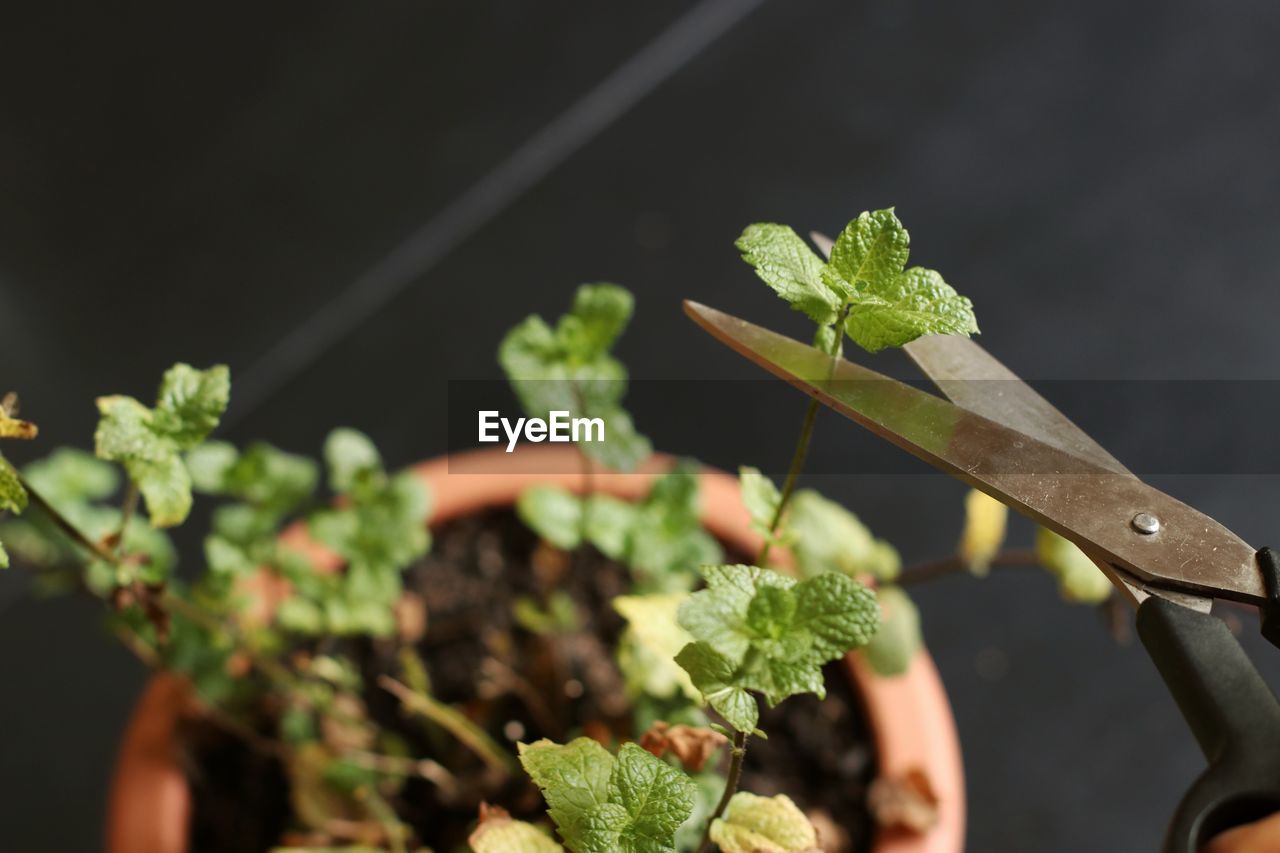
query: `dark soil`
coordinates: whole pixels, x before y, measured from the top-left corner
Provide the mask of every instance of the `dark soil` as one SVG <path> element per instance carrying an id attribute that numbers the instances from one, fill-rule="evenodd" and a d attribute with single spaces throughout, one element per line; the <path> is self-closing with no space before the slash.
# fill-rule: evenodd
<path id="1" fill-rule="evenodd" d="M 503 745 L 546 737 L 559 741 L 585 733 L 599 739 L 630 739 L 636 736 L 611 651 L 624 624 L 608 603 L 627 589 L 627 570 L 593 551 L 572 556 L 546 548 L 505 508 L 454 521 L 435 531 L 432 553 L 407 573 L 406 586 L 424 596 L 430 625 L 418 648 L 429 670 L 434 695 L 461 708 Z M 751 740 L 742 788 L 760 794 L 787 793 L 803 810 L 823 812 L 847 840 L 846 852 L 869 850 L 872 826 L 863 800 L 875 766 L 857 697 L 843 668 L 834 664 L 828 673 L 829 696 L 822 702 L 811 696 L 796 697 L 761 716 L 769 738 Z M 184 726 L 185 764 L 193 790 L 192 853 L 239 853 L 270 848 L 290 829 L 287 786 L 281 766 L 210 723 L 192 722 Z M 454 773 L 460 785 L 448 796 L 426 780 L 410 780 L 394 803 L 401 818 L 413 826 L 419 842 L 441 853 L 463 849 L 482 800 L 502 805 L 516 817 L 538 820 L 543 806 L 537 790 L 522 777 L 495 784 L 472 753 L 402 714 L 398 702 L 381 688 L 369 687 L 364 697 L 371 717 L 407 740 L 416 756 L 433 758 Z M 583 619 L 582 630 L 574 635 L 540 636 L 517 625 L 511 613 L 521 596 L 540 600 L 556 589 L 571 595 Z M 358 642 L 330 643 L 324 651 L 344 653 L 363 667 L 366 685 L 374 685 L 378 674 L 398 672 L 393 643 Z"/>

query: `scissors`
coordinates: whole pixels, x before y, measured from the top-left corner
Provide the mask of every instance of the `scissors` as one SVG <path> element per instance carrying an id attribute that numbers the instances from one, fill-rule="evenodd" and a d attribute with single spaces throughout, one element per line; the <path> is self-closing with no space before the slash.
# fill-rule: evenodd
<path id="1" fill-rule="evenodd" d="M 1280 555 L 1268 549 L 1255 550 L 1221 524 L 1137 478 L 1057 409 L 976 343 L 964 337 L 943 335 L 920 338 L 904 349 L 947 400 L 720 311 L 687 300 L 685 312 L 714 337 L 817 400 L 928 463 L 982 491 L 1078 545 L 1136 609 L 1136 630 L 1204 753 L 1209 765 L 1178 804 L 1164 837 L 1164 853 L 1192 853 L 1221 831 L 1280 812 L 1280 704 L 1224 623 L 1209 613 L 1214 599 L 1227 599 L 1259 607 L 1263 636 L 1280 646 Z"/>

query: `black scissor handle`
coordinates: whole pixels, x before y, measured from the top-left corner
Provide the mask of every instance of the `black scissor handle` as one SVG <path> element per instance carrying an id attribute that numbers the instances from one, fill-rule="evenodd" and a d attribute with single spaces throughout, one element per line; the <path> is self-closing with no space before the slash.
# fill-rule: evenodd
<path id="1" fill-rule="evenodd" d="M 1187 608 L 1153 595 L 1141 604 L 1137 613 L 1137 631 L 1210 764 L 1195 782 L 1176 809 L 1164 841 L 1164 853 L 1194 853 L 1218 832 L 1280 812 L 1280 704 L 1224 623 L 1215 617 Z"/>

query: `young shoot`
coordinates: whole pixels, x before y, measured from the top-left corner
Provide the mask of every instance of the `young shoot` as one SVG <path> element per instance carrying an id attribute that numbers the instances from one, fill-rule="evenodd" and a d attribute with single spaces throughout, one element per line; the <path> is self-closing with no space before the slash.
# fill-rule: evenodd
<path id="1" fill-rule="evenodd" d="M 628 376 L 623 364 L 611 355 L 611 349 L 628 324 L 633 311 L 633 298 L 627 290 L 614 284 L 589 284 L 578 287 L 571 309 L 552 326 L 534 314 L 510 330 L 499 346 L 498 359 L 527 416 L 549 422 L 553 412 L 567 412 L 570 422 L 575 419 L 599 420 L 604 426 L 604 441 L 584 440 L 596 437 L 597 430 L 584 430 L 577 446 L 589 459 L 612 470 L 630 471 L 651 454 L 649 439 L 635 431 L 631 417 L 622 406 Z"/>

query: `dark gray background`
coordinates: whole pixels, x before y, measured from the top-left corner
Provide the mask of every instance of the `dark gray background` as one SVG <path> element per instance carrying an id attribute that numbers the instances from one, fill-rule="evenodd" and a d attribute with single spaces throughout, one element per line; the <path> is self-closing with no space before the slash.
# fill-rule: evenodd
<path id="1" fill-rule="evenodd" d="M 735 0 L 683 3 L 463 2 L 334 3 L 310 1 L 206 6 L 8 4 L 0 34 L 0 387 L 18 389 L 43 431 L 39 448 L 90 442 L 96 393 L 147 395 L 170 361 L 228 362 L 241 383 L 230 435 L 314 452 L 329 426 L 346 422 L 372 433 L 395 464 L 446 451 L 445 381 L 497 376 L 492 354 L 500 333 L 529 311 L 560 312 L 576 282 L 613 278 L 637 292 L 640 310 L 620 349 L 638 378 L 756 376 L 682 318 L 678 299 L 688 295 L 779 327 L 802 328 L 740 262 L 730 243 L 744 224 L 761 218 L 832 231 L 861 209 L 894 205 L 913 232 L 917 261 L 940 270 L 977 304 L 985 345 L 1026 377 L 1276 379 L 1280 366 L 1271 337 L 1280 303 L 1277 11 L 1267 2 L 1066 3 L 767 0 L 751 11 Z M 1153 848 L 1169 809 L 1201 762 L 1142 650 L 1115 647 L 1091 611 L 1059 605 L 1050 580 L 1013 571 L 983 582 L 956 577 L 920 592 L 928 639 L 951 694 L 966 753 L 971 850 L 1140 850 Z M 116 738 L 145 673 L 102 637 L 91 603 L 34 600 L 13 573 L 0 578 L 0 836 L 11 850 L 95 850 Z M 947 553 L 958 534 L 961 487 L 921 470 L 920 475 L 814 477 L 916 561 Z M 784 455 L 803 403 L 717 412 L 675 435 L 652 406 L 637 415 L 666 451 L 773 461 Z M 1277 536 L 1273 477 L 1166 476 L 1156 482 L 1260 544 Z M 549 149 L 537 146 L 462 207 L 449 205 L 653 40 L 641 63 L 557 126 Z M 1075 408 L 1119 454 L 1143 441 L 1141 421 Z M 852 427 L 825 416 L 810 470 L 844 465 L 840 440 Z M 397 276 L 365 275 L 425 224 Z M 1185 420 L 1239 418 L 1248 414 L 1187 409 Z M 337 297 L 324 322 L 288 336 Z M 1188 470 L 1212 470 L 1214 446 Z M 871 363 L 902 369 L 893 355 Z"/>

